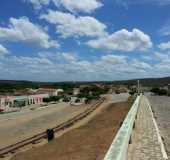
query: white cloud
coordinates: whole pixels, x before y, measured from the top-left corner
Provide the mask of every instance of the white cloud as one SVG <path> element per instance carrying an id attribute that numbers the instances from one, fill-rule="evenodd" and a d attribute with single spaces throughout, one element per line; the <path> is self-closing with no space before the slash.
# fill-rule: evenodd
<path id="1" fill-rule="evenodd" d="M 160 35 L 165 36 L 170 36 L 170 20 L 168 21 L 163 25 L 159 31 Z"/>
<path id="2" fill-rule="evenodd" d="M 36 9 L 41 9 L 42 6 L 50 5 L 49 4 L 51 0 L 22 0 L 25 2 L 31 3 L 34 7 Z"/>
<path id="3" fill-rule="evenodd" d="M 150 55 L 143 55 L 142 58 L 143 60 L 148 61 L 152 61 L 153 59 L 154 58 Z"/>
<path id="4" fill-rule="evenodd" d="M 158 52 L 154 52 L 156 53 L 154 54 L 157 59 L 161 61 L 163 61 L 169 59 L 169 56 L 167 54 L 163 54 Z"/>
<path id="5" fill-rule="evenodd" d="M 154 55 L 156 57 L 153 57 L 157 59 L 155 60 L 158 60 L 160 64 L 169 64 L 170 62 L 170 52 L 166 52 L 162 53 L 158 52 L 155 52 Z"/>
<path id="6" fill-rule="evenodd" d="M 49 10 L 48 13 L 49 14 L 44 14 L 40 16 L 40 19 L 44 19 L 50 23 L 55 24 L 56 24 L 57 32 L 61 34 L 64 37 L 68 37 L 73 36 L 77 37 L 78 36 L 89 36 L 91 37 L 102 36 L 106 35 L 105 28 L 106 30 L 106 25 L 105 25 L 94 18 L 89 16 L 87 16 L 81 17 L 83 16 L 77 17 L 71 14 L 62 12 Z"/>
<path id="7" fill-rule="evenodd" d="M 0 44 L 0 56 L 3 56 L 9 53 L 9 52 L 4 46 Z"/>
<path id="8" fill-rule="evenodd" d="M 161 49 L 164 50 L 170 49 L 170 41 L 167 42 L 161 43 L 157 46 Z"/>
<path id="9" fill-rule="evenodd" d="M 126 56 L 121 56 L 109 55 L 105 55 L 107 56 L 103 56 L 102 55 L 101 60 L 107 63 L 113 64 L 117 64 L 126 62 L 127 58 Z"/>
<path id="10" fill-rule="evenodd" d="M 145 69 L 143 70 L 151 69 L 151 65 L 150 64 L 134 59 L 136 60 L 132 60 L 131 65 L 137 69 Z"/>
<path id="11" fill-rule="evenodd" d="M 58 61 L 60 61 L 60 63 L 63 63 L 63 61 L 66 62 L 71 63 L 77 60 L 77 58 L 74 53 L 62 52 L 61 53 L 59 52 L 54 53 L 50 52 L 40 52 L 39 51 L 38 56 L 42 58 L 46 58 L 55 61 L 53 60 Z"/>
<path id="12" fill-rule="evenodd" d="M 122 5 L 126 7 L 129 5 L 140 4 L 140 5 L 143 4 L 150 4 L 157 5 L 161 6 L 170 5 L 170 0 L 116 0 L 117 3 Z"/>
<path id="13" fill-rule="evenodd" d="M 169 63 L 160 63 L 154 66 L 156 67 L 158 73 L 165 73 L 170 72 L 170 67 Z M 168 76 L 169 76 L 169 75 L 168 74 Z"/>
<path id="14" fill-rule="evenodd" d="M 96 9 L 101 7 L 103 4 L 97 0 L 83 0 L 83 3 L 82 0 L 53 0 L 53 1 L 57 6 L 61 5 L 67 9 L 68 10 L 72 12 L 83 12 L 90 13 Z"/>
<path id="15" fill-rule="evenodd" d="M 28 18 L 24 17 L 22 17 L 18 19 L 14 18 L 10 18 L 9 23 L 10 21 L 10 23 L 7 28 L 3 27 L 0 27 L 0 40 L 3 41 L 20 42 L 31 44 L 44 48 L 48 48 L 55 47 L 55 48 L 59 47 L 59 45 L 57 41 L 53 40 L 50 39 L 50 37 L 43 28 L 38 25 L 31 23 Z"/>
<path id="16" fill-rule="evenodd" d="M 63 53 L 61 54 L 63 58 L 63 59 L 67 61 L 68 62 L 72 62 L 76 60 L 76 57 L 73 55 L 69 53 Z"/>
<path id="17" fill-rule="evenodd" d="M 133 29 L 132 32 L 129 31 L 125 29 L 124 29 L 117 31 L 112 34 L 105 37 L 100 38 L 95 40 L 91 40 L 87 42 L 87 46 L 88 45 L 94 48 L 99 49 L 116 50 L 125 51 L 130 52 L 128 51 L 139 50 L 145 50 L 151 47 L 152 47 L 152 43 L 150 38 L 148 35 L 137 29 Z"/>
<path id="18" fill-rule="evenodd" d="M 63 7 L 71 12 L 81 12 L 90 13 L 99 8 L 103 6 L 103 4 L 98 0 L 83 0 L 83 2 L 82 4 L 82 0 L 23 0 L 26 2 L 31 3 L 34 7 L 36 9 L 41 9 L 43 6 L 47 6 L 51 3 L 50 2 L 54 4 L 54 5 L 58 7 L 62 6 Z"/>
<path id="19" fill-rule="evenodd" d="M 77 57 L 72 53 L 57 53 L 44 52 L 37 54 L 39 55 L 35 57 L 21 56 L 14 56 L 12 55 L 6 56 L 2 59 L 0 59 L 0 65 L 1 77 L 8 79 L 25 79 L 30 80 L 53 81 L 63 81 L 80 80 L 84 81 L 85 80 L 89 81 L 96 80 L 110 80 L 135 78 L 150 75 L 153 68 L 148 64 L 138 60 L 129 59 L 125 56 L 117 55 L 104 55 L 94 60 L 84 60 Z M 44 72 L 47 71 L 49 72 Z"/>

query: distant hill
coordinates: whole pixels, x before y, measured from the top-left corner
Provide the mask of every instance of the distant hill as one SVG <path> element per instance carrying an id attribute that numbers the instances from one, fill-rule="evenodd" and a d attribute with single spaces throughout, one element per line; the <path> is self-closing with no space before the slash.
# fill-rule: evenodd
<path id="1" fill-rule="evenodd" d="M 73 85 L 71 86 L 82 84 L 102 83 L 107 83 L 117 85 L 136 85 L 137 83 L 137 79 L 132 79 L 134 80 L 128 80 L 114 81 L 110 81 L 86 82 L 70 82 L 38 82 L 31 81 L 13 80 L 0 80 L 0 91 L 5 90 L 17 89 L 32 88 L 36 88 L 44 86 L 52 86 L 57 87 L 67 85 Z M 144 86 L 163 86 L 169 84 L 170 84 L 170 77 L 165 77 L 163 78 L 149 78 L 139 79 L 141 84 Z"/>
<path id="2" fill-rule="evenodd" d="M 163 78 L 149 78 L 139 79 L 140 80 L 140 84 L 142 84 L 144 86 L 163 86 L 169 84 L 170 84 L 170 77 L 165 77 Z M 125 84 L 123 85 L 136 85 L 137 83 L 137 81 L 138 79 L 134 79 L 132 80 L 117 81 L 112 82 L 114 83 L 113 84 L 121 85 Z"/>

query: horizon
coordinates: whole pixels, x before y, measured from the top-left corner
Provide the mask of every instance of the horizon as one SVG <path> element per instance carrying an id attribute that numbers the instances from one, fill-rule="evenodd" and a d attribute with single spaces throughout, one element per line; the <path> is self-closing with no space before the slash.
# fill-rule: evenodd
<path id="1" fill-rule="evenodd" d="M 37 81 L 25 80 L 21 80 L 7 79 L 0 79 L 0 83 L 2 81 L 12 81 L 21 82 L 19 81 L 23 82 L 27 82 L 40 83 L 91 83 L 102 82 L 100 83 L 105 82 L 117 82 L 121 81 L 119 82 L 126 81 L 135 81 L 140 80 L 155 79 L 161 79 L 170 78 L 170 76 L 166 76 L 168 77 L 152 77 L 144 78 L 130 79 L 116 80 L 107 80 L 99 81 L 101 80 L 95 81 Z"/>
<path id="2" fill-rule="evenodd" d="M 63 0 L 1 0 L 0 11 L 0 68 L 1 74 L 0 79 L 16 80 L 20 81 L 47 82 L 74 82 L 118 81 L 149 78 L 166 77 L 170 77 L 170 14 L 169 10 L 170 4 L 170 0 L 150 0 L 141 2 L 130 0 L 83 0 L 85 1 L 77 0 L 73 1 Z"/>

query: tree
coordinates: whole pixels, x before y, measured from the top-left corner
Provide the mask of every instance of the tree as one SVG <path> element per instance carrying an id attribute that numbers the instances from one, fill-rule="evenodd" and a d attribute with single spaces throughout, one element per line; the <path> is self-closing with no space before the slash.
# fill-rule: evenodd
<path id="1" fill-rule="evenodd" d="M 161 95 L 159 96 L 163 95 L 167 95 L 167 90 L 163 89 L 160 89 L 158 93 L 158 95 Z"/>
<path id="2" fill-rule="evenodd" d="M 50 98 L 43 98 L 43 102 L 49 103 L 50 102 Z"/>
<path id="3" fill-rule="evenodd" d="M 161 89 L 157 87 L 154 88 L 153 89 L 152 87 L 151 92 L 157 95 L 161 95 L 159 96 L 163 95 L 167 95 L 168 93 L 169 92 L 165 89 Z"/>
<path id="4" fill-rule="evenodd" d="M 150 90 L 150 91 L 155 94 L 158 94 L 160 90 L 158 87 L 155 87 Z"/>

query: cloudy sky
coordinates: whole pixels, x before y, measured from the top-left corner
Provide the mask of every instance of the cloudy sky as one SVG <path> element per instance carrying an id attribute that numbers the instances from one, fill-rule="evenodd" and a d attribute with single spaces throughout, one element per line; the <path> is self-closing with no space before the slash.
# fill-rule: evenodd
<path id="1" fill-rule="evenodd" d="M 82 0 L 1 0 L 0 5 L 0 79 L 26 80 L 43 81 L 77 81 L 112 80 L 118 80 L 149 77 L 159 77 L 170 76 L 170 0 Z"/>

